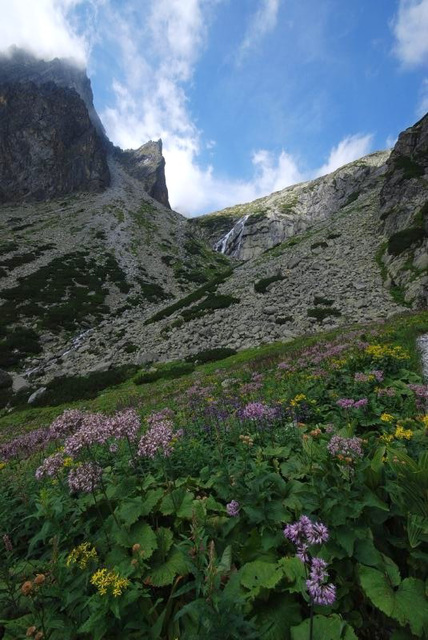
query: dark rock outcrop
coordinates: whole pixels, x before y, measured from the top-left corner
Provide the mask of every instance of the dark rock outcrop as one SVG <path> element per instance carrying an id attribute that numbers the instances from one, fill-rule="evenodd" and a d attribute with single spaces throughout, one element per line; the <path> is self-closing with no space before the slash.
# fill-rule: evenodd
<path id="1" fill-rule="evenodd" d="M 43 200 L 77 191 L 100 191 L 109 185 L 110 179 L 106 151 L 102 141 L 89 117 L 87 107 L 75 90 L 61 87 L 51 82 L 37 86 L 33 83 L 17 83 L 0 85 L 0 202 Z"/>
<path id="2" fill-rule="evenodd" d="M 162 140 L 150 141 L 135 150 L 129 150 L 123 151 L 116 149 L 116 156 L 129 174 L 140 181 L 144 186 L 145 191 L 153 198 L 165 206 L 170 208 L 168 197 L 168 193 L 165 176 L 165 160 L 162 154 Z"/>
<path id="3" fill-rule="evenodd" d="M 31 82 L 39 86 L 51 81 L 61 87 L 74 89 L 83 100 L 87 108 L 89 116 L 98 133 L 107 140 L 104 128 L 93 104 L 93 95 L 90 81 L 84 69 L 80 67 L 71 59 L 61 59 L 57 58 L 47 61 L 39 59 L 24 50 L 12 46 L 6 53 L 0 54 L 0 84 L 9 83 L 26 83 Z"/>
<path id="4" fill-rule="evenodd" d="M 387 169 L 383 186 L 380 195 L 380 217 L 382 228 L 387 240 L 382 260 L 387 272 L 389 285 L 400 291 L 405 301 L 414 308 L 426 308 L 428 304 L 428 113 L 417 123 L 401 133 L 387 163 Z"/>

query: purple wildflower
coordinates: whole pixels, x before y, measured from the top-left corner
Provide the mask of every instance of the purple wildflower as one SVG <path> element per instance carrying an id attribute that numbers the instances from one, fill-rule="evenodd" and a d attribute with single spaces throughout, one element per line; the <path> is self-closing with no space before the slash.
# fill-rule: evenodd
<path id="1" fill-rule="evenodd" d="M 327 528 L 324 524 L 320 522 L 312 523 L 311 530 L 308 532 L 307 537 L 309 544 L 314 545 L 319 545 L 323 543 L 328 541 L 329 537 L 329 533 Z"/>
<path id="2" fill-rule="evenodd" d="M 357 459 L 363 457 L 362 440 L 356 437 L 346 438 L 339 435 L 334 435 L 331 439 L 327 446 L 328 451 L 332 456 L 342 458 L 349 458 L 353 462 Z"/>
<path id="3" fill-rule="evenodd" d="M 3 543 L 6 550 L 6 551 L 11 552 L 13 551 L 13 547 L 12 543 L 8 534 L 4 534 L 2 537 Z"/>
<path id="4" fill-rule="evenodd" d="M 371 371 L 371 373 L 375 378 L 377 382 L 382 382 L 384 379 L 384 375 L 383 371 L 379 370 L 375 370 Z"/>
<path id="5" fill-rule="evenodd" d="M 357 372 L 354 376 L 354 381 L 356 382 L 360 382 L 364 383 L 368 381 L 369 379 L 368 375 L 361 372 Z"/>
<path id="6" fill-rule="evenodd" d="M 136 440 L 141 427 L 141 422 L 136 410 L 131 408 L 120 412 L 117 412 L 109 421 L 107 428 L 110 436 L 119 439 L 126 438 L 132 441 Z"/>
<path id="7" fill-rule="evenodd" d="M 353 399 L 345 398 L 340 398 L 336 403 L 340 408 L 349 409 L 353 407 L 354 405 L 354 401 Z"/>
<path id="8" fill-rule="evenodd" d="M 35 474 L 36 480 L 41 480 L 44 476 L 51 477 L 56 476 L 63 467 L 64 463 L 64 457 L 62 453 L 55 453 L 45 459 L 40 467 L 36 470 Z"/>
<path id="9" fill-rule="evenodd" d="M 89 493 L 95 490 L 101 480 L 102 474 L 102 468 L 95 463 L 90 462 L 88 463 L 84 463 L 75 468 L 70 470 L 68 477 L 68 482 L 70 490 L 70 493 L 76 493 L 80 492 L 85 493 Z"/>
<path id="10" fill-rule="evenodd" d="M 266 419 L 264 420 L 272 420 L 276 418 L 277 413 L 276 409 L 272 408 L 265 404 L 260 402 L 251 402 L 244 407 L 240 413 L 240 418 L 255 421 Z"/>
<path id="11" fill-rule="evenodd" d="M 354 402 L 354 404 L 353 408 L 355 408 L 357 409 L 368 405 L 368 399 L 366 398 L 362 398 Z"/>
<path id="12" fill-rule="evenodd" d="M 296 555 L 305 563 L 309 562 L 308 545 L 321 544 L 329 539 L 329 533 L 327 528 L 323 523 L 319 522 L 314 523 L 306 516 L 303 514 L 297 522 L 287 525 L 284 530 L 284 536 L 296 545 L 297 550 Z"/>
<path id="13" fill-rule="evenodd" d="M 232 517 L 236 517 L 239 516 L 240 506 L 239 502 L 235 501 L 237 500 L 232 500 L 231 502 L 226 505 L 227 514 Z"/>
<path id="14" fill-rule="evenodd" d="M 180 437 L 180 432 L 173 433 L 173 421 L 167 420 L 155 422 L 141 438 L 138 447 L 138 455 L 142 457 L 154 458 L 158 452 L 167 457 L 172 453 L 172 440 L 176 437 Z"/>

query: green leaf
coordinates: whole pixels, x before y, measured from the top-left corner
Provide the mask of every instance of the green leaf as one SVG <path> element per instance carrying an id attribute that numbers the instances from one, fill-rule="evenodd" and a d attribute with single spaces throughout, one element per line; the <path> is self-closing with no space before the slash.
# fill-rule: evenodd
<path id="1" fill-rule="evenodd" d="M 191 519 L 193 511 L 193 506 L 194 494 L 188 491 L 183 487 L 174 490 L 165 496 L 160 505 L 160 510 L 163 515 L 170 515 L 175 514 L 179 517 L 185 519 Z"/>
<path id="2" fill-rule="evenodd" d="M 287 584 L 287 589 L 290 593 L 297 592 L 301 593 L 304 589 L 306 576 L 304 563 L 298 557 L 291 557 L 287 558 L 282 558 L 278 564 L 281 568 L 289 584 Z"/>
<path id="3" fill-rule="evenodd" d="M 257 617 L 257 627 L 260 631 L 259 640 L 290 640 L 290 627 L 297 625 L 301 622 L 300 606 L 292 597 L 282 593 L 275 595 L 269 599 L 267 603 L 263 603 L 263 607 Z"/>
<path id="4" fill-rule="evenodd" d="M 349 557 L 352 556 L 354 549 L 354 545 L 356 538 L 356 534 L 353 528 L 342 526 L 344 527 L 339 527 L 334 530 L 334 537 L 338 543 L 347 553 Z"/>
<path id="5" fill-rule="evenodd" d="M 167 554 L 171 547 L 173 542 L 173 532 L 167 528 L 161 527 L 156 530 L 157 547 L 159 553 L 163 558 Z"/>
<path id="6" fill-rule="evenodd" d="M 218 570 L 221 574 L 229 572 L 231 568 L 232 556 L 232 549 L 231 545 L 230 545 L 225 548 L 220 561 L 218 565 Z"/>
<path id="7" fill-rule="evenodd" d="M 313 640 L 358 640 L 351 626 L 341 619 L 337 614 L 329 616 L 315 615 L 313 619 Z M 300 625 L 296 626 L 291 629 L 291 640 L 308 640 L 310 636 L 310 619 L 305 619 Z"/>
<path id="8" fill-rule="evenodd" d="M 160 565 L 155 567 L 150 570 L 149 580 L 153 586 L 158 587 L 164 586 L 172 584 L 176 575 L 184 575 L 188 572 L 187 565 L 183 553 L 177 549 L 172 551 L 165 562 Z"/>
<path id="9" fill-rule="evenodd" d="M 357 540 L 355 546 L 354 557 L 361 563 L 365 565 L 372 566 L 377 566 L 381 563 L 382 559 L 381 553 L 377 550 L 374 544 L 372 539 L 368 538 L 367 539 Z"/>
<path id="10" fill-rule="evenodd" d="M 136 524 L 131 528 L 132 544 L 136 544 L 137 543 L 141 545 L 141 550 L 143 553 L 143 559 L 146 560 L 150 558 L 158 546 L 158 537 L 148 523 L 141 522 Z"/>
<path id="11" fill-rule="evenodd" d="M 123 502 L 118 509 L 117 513 L 122 522 L 127 526 L 130 526 L 138 520 L 142 516 L 147 516 L 153 509 L 163 495 L 163 489 L 159 488 L 147 492 L 144 496 L 140 496 Z"/>
<path id="12" fill-rule="evenodd" d="M 262 589 L 273 589 L 283 576 L 283 573 L 280 569 L 277 563 L 264 562 L 259 560 L 247 563 L 243 566 L 240 572 L 240 579 L 241 585 L 245 587 L 250 591 L 249 595 L 252 597 L 256 597 Z"/>

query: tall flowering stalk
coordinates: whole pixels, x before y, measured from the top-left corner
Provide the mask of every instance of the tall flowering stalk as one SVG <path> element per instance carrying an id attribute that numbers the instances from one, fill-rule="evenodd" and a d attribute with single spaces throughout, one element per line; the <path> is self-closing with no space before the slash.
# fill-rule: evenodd
<path id="1" fill-rule="evenodd" d="M 295 545 L 297 550 L 296 555 L 305 565 L 306 574 L 307 576 L 306 585 L 310 598 L 310 640 L 312 640 L 313 634 L 313 605 L 330 606 L 335 602 L 336 596 L 336 587 L 331 583 L 325 583 L 328 579 L 329 575 L 327 571 L 327 563 L 322 559 L 311 555 L 309 549 L 310 546 L 320 545 L 329 540 L 329 533 L 327 527 L 321 522 L 313 522 L 303 514 L 297 522 L 287 525 L 284 530 L 284 536 L 291 541 Z"/>

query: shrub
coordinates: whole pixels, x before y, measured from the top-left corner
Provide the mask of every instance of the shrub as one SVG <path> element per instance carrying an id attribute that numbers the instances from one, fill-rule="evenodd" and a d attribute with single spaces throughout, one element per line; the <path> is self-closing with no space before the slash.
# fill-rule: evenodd
<path id="1" fill-rule="evenodd" d="M 393 234 L 388 241 L 388 253 L 391 255 L 398 256 L 409 248 L 415 243 L 423 240 L 428 235 L 422 227 L 411 227 Z"/>
<path id="2" fill-rule="evenodd" d="M 323 248 L 327 248 L 329 244 L 324 241 L 318 241 L 320 242 L 316 242 L 311 245 L 311 249 Z"/>
<path id="3" fill-rule="evenodd" d="M 161 379 L 175 379 L 189 374 L 193 372 L 195 368 L 194 364 L 189 362 L 174 362 L 159 366 L 159 368 L 154 371 L 145 372 L 141 372 L 136 375 L 133 380 L 134 384 L 138 385 L 151 383 Z"/>
<path id="4" fill-rule="evenodd" d="M 308 317 L 313 317 L 320 321 L 324 319 L 329 316 L 333 316 L 337 317 L 341 316 L 341 312 L 338 310 L 333 308 L 329 308 L 317 307 L 318 308 L 308 309 L 307 313 Z"/>
<path id="5" fill-rule="evenodd" d="M 238 303 L 239 299 L 229 295 L 223 295 L 209 294 L 201 303 L 182 312 L 182 316 L 185 322 L 204 316 L 208 312 L 213 310 L 227 308 L 233 304 Z"/>
<path id="6" fill-rule="evenodd" d="M 315 296 L 314 299 L 314 304 L 317 305 L 330 306 L 332 305 L 334 301 L 323 297 L 321 296 Z"/>
<path id="7" fill-rule="evenodd" d="M 226 347 L 219 347 L 221 348 L 216 348 L 205 350 L 193 355 L 188 356 L 185 358 L 186 362 L 192 362 L 196 364 L 200 364 L 205 363 L 212 362 L 224 359 L 236 354 L 237 353 L 235 349 Z"/>
<path id="8" fill-rule="evenodd" d="M 344 206 L 347 206 L 351 204 L 358 199 L 359 195 L 360 195 L 359 192 L 354 192 L 350 194 L 347 199 Z"/>
<path id="9" fill-rule="evenodd" d="M 3 331 L 4 338 L 0 340 L 0 368 L 10 368 L 19 363 L 21 359 L 25 358 L 26 356 L 36 354 L 41 352 L 38 335 L 34 330 L 20 327 L 10 332 L 6 330 Z"/>
<path id="10" fill-rule="evenodd" d="M 266 278 L 261 279 L 255 282 L 254 286 L 254 290 L 258 293 L 260 293 L 264 294 L 266 291 L 269 285 L 274 282 L 284 280 L 284 276 L 280 275 L 282 274 L 279 274 Z"/>
<path id="11" fill-rule="evenodd" d="M 47 391 L 34 404 L 34 406 L 53 406 L 81 399 L 88 399 L 95 398 L 99 392 L 109 387 L 115 386 L 120 384 L 132 377 L 137 368 L 135 365 L 126 365 L 121 367 L 102 372 L 96 372 L 81 376 L 63 376 L 55 379 L 46 385 Z"/>

